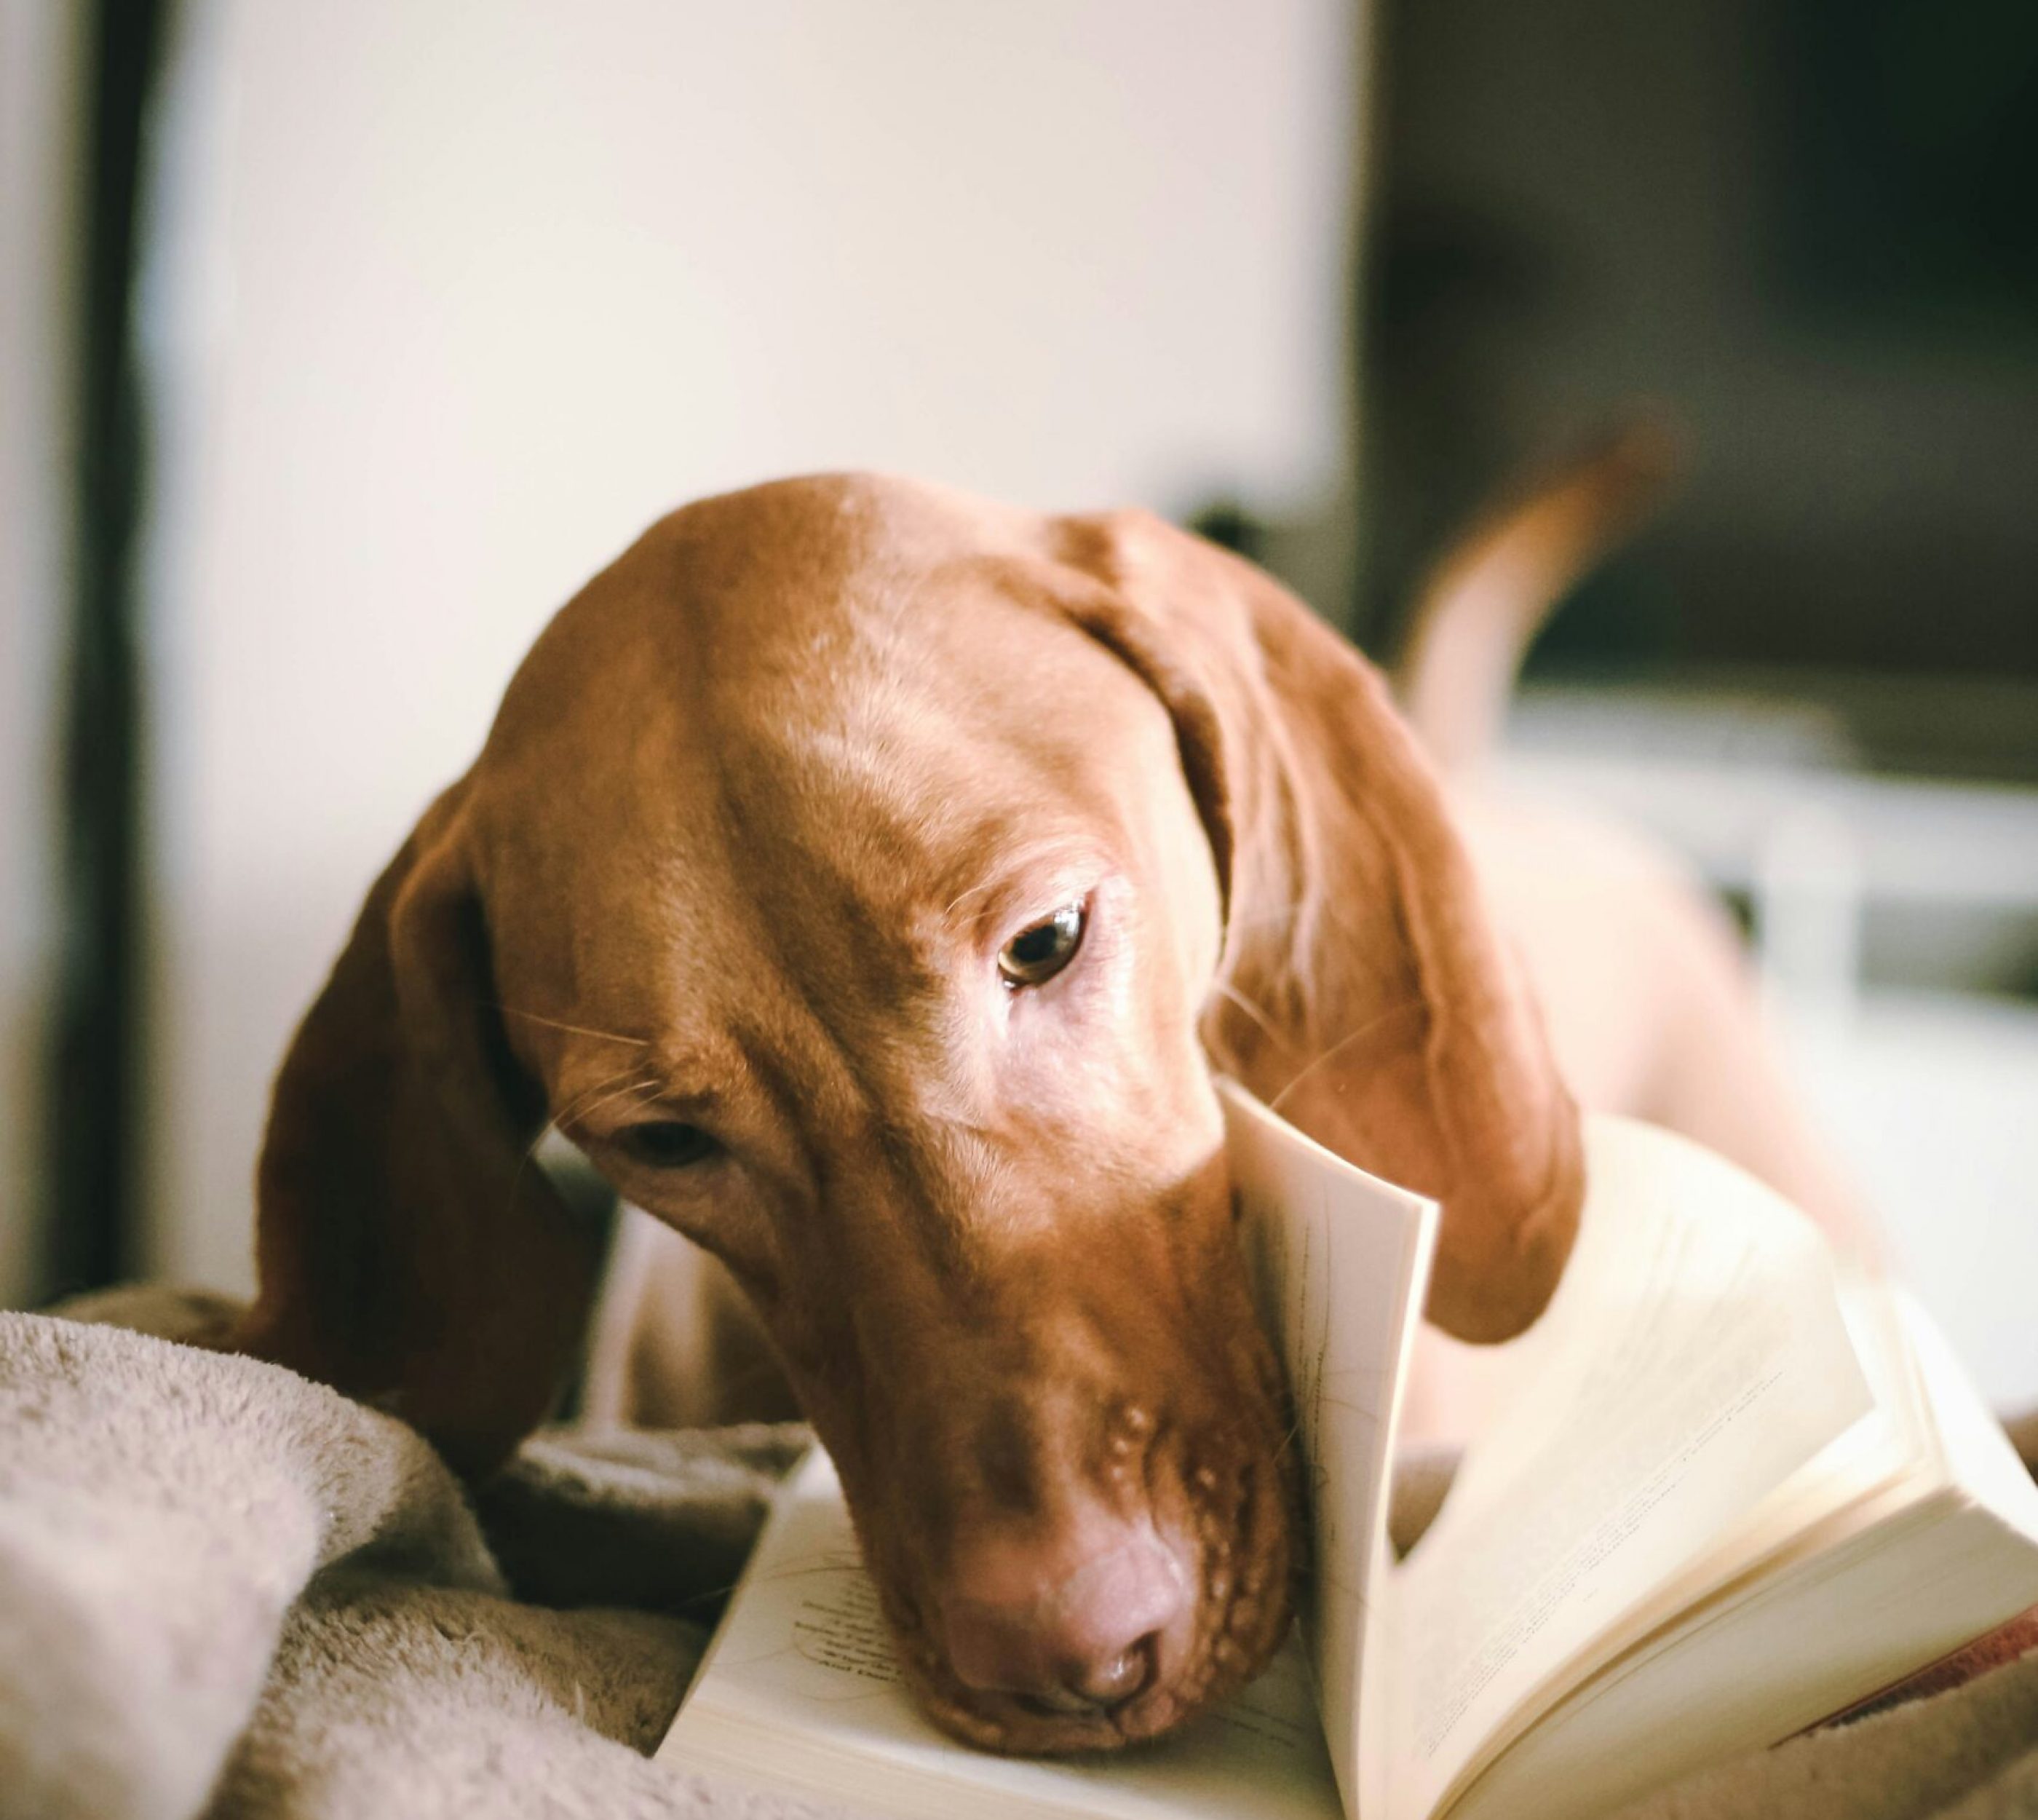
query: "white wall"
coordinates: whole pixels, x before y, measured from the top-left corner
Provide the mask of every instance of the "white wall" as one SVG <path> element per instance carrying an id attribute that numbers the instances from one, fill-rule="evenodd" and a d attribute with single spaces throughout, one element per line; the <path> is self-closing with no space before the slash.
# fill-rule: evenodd
<path id="1" fill-rule="evenodd" d="M 195 0 L 188 6 L 154 318 L 172 394 L 158 539 L 159 707 L 154 776 L 166 888 L 158 1268 L 229 1287 L 245 1282 L 249 1177 L 267 1076 L 370 878 L 423 801 L 475 749 L 509 669 L 550 610 L 653 515 L 688 497 L 783 472 L 850 464 L 912 470 L 1035 504 L 1184 506 L 1217 485 L 1277 509 L 1327 491 L 1338 479 L 1354 5 L 1339 0 L 1032 0 L 1022 6 L 912 0 L 676 6 L 669 0 Z"/>
<path id="2" fill-rule="evenodd" d="M 41 1105 L 36 1092 L 51 942 L 49 795 L 53 784 L 56 636 L 64 612 L 71 443 L 66 427 L 70 348 L 66 329 L 76 143 L 73 104 L 77 47 L 73 11 L 35 0 L 0 0 L 0 1306 L 14 1306 L 32 1291 Z"/>

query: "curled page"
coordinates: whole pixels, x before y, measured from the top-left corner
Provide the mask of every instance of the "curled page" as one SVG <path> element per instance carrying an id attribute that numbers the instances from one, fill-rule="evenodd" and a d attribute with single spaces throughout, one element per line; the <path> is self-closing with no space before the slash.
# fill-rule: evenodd
<path id="1" fill-rule="evenodd" d="M 1441 1517 L 1392 1580 L 1392 1629 L 1403 1672 L 1395 1678 L 1392 1738 L 1377 1754 L 1393 1765 L 1389 1816 L 1430 1814 L 1573 1678 L 1608 1635 L 1801 1466 L 1874 1407 L 1841 1312 L 1832 1254 L 1811 1223 L 1754 1179 L 1689 1141 L 1637 1122 L 1598 1117 L 1587 1120 L 1588 1194 L 1577 1247 L 1555 1296 L 1538 1324 L 1506 1348 L 1510 1389 L 1468 1452 Z"/>
<path id="2" fill-rule="evenodd" d="M 1377 1593 L 1388 1568 L 1386 1515 L 1400 1396 L 1425 1297 L 1438 1219 L 1435 1203 L 1366 1174 L 1307 1138 L 1228 1081 L 1220 1084 L 1228 1121 L 1228 1147 L 1246 1250 L 1264 1324 L 1275 1339 L 1290 1379 L 1306 1477 L 1313 1562 L 1303 1622 L 1326 1738 L 1347 1812 L 1370 1814 L 1378 1811 L 1364 1778 L 1379 1775 L 1381 1762 L 1360 1749 L 1362 1700 L 1383 1698 L 1381 1677 L 1365 1678 L 1369 1632 L 1378 1630 Z"/>

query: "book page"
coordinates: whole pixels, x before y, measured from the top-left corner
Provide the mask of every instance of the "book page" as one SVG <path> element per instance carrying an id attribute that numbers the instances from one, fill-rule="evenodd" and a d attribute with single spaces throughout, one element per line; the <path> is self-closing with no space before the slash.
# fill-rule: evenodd
<path id="1" fill-rule="evenodd" d="M 1426 1291 L 1437 1219 L 1434 1203 L 1366 1174 L 1303 1136 L 1231 1083 L 1220 1083 L 1244 1243 L 1263 1323 L 1276 1339 L 1293 1395 L 1304 1459 L 1313 1564 L 1302 1616 L 1326 1737 L 1348 1813 L 1373 1813 L 1379 1795 L 1365 1784 L 1380 1765 L 1361 1748 L 1362 1698 L 1383 1692 L 1362 1675 L 1377 1582 L 1388 1569 L 1385 1519 L 1400 1393 Z"/>
<path id="2" fill-rule="evenodd" d="M 1785 1567 L 1790 1560 L 1842 1534 L 1849 1515 L 1873 1504 L 1932 1454 L 1914 1367 L 1892 1298 L 1881 1280 L 1842 1266 L 1835 1280 L 1843 1320 L 1875 1407 L 1719 1531 L 1711 1545 L 1695 1553 L 1677 1572 L 1658 1583 L 1617 1623 L 1599 1628 L 1589 1645 L 1572 1653 L 1535 1701 L 1535 1711 L 1544 1714 L 1618 1660 L 1689 1621 L 1729 1587 Z M 1506 1730 L 1513 1735 L 1524 1729 L 1520 1715 Z M 1505 1737 L 1487 1740 L 1487 1747 L 1506 1742 Z M 1545 1720 L 1536 1719 L 1538 1741 Z"/>
<path id="3" fill-rule="evenodd" d="M 945 1820 L 1073 1813 L 1123 1820 L 1199 1816 L 1229 1820 L 1339 1820 L 1339 1802 L 1300 1649 L 1294 1643 L 1236 1701 L 1153 1745 L 1081 1759 L 1012 1759 L 979 1752 L 944 1737 L 919 1712 L 897 1670 L 874 1586 L 866 1572 L 831 1461 L 817 1447 L 785 1489 L 697 1681 L 656 1757 L 727 1773 L 751 1786 L 832 1798 L 881 1813 Z"/>
<path id="4" fill-rule="evenodd" d="M 1929 1407 L 1930 1428 L 1938 1446 L 1935 1465 L 1964 1497 L 1989 1511 L 2009 1529 L 2038 1546 L 2038 1487 L 2019 1458 L 2001 1423 L 1990 1409 L 1944 1332 L 1910 1293 L 1897 1290 L 1892 1297 L 1919 1371 L 1919 1389 Z"/>
<path id="5" fill-rule="evenodd" d="M 1595 1670 L 1627 1648 L 1710 1599 L 1724 1587 L 1784 1561 L 1855 1509 L 1882 1494 L 1934 1456 L 1930 1424 L 1895 1298 L 1884 1279 L 1844 1264 L 1837 1270 L 1836 1285 L 1843 1318 L 1875 1408 L 1791 1473 L 1652 1597 L 1651 1604 L 1620 1632 L 1610 1632 L 1590 1666 Z"/>
<path id="6" fill-rule="evenodd" d="M 1577 1247 L 1551 1305 L 1529 1333 L 1510 1344 L 1510 1388 L 1469 1449 L 1441 1517 L 1391 1580 L 1391 1626 L 1403 1669 L 1393 1683 L 1390 1816 L 1429 1814 L 1563 1685 L 1564 1666 L 1625 1621 L 1797 1469 L 1869 1411 L 1873 1405 L 1839 1307 L 1831 1254 L 1811 1223 L 1753 1179 L 1687 1140 L 1630 1120 L 1587 1120 L 1588 1195 Z"/>
<path id="7" fill-rule="evenodd" d="M 2038 1493 L 1936 1329 L 1903 1292 L 1866 1280 L 1851 1286 L 1856 1333 L 1871 1340 L 1863 1356 L 1881 1401 L 1907 1397 L 1914 1384 L 1920 1404 L 1898 1417 L 1917 1441 L 1907 1467 L 1799 1533 L 1780 1554 L 1684 1609 L 1571 1693 L 1472 1784 L 1457 1811 L 1520 1820 L 1570 1820 L 1616 1809 L 1654 1786 L 1733 1754 L 1772 1744 L 1888 1686 L 2038 1602 Z"/>

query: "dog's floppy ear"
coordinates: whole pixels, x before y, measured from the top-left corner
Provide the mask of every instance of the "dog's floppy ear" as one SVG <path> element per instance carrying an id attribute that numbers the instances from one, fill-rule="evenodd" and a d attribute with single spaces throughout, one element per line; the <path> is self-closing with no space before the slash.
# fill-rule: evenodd
<path id="1" fill-rule="evenodd" d="M 391 1410 L 422 1429 L 464 1471 L 485 1471 L 544 1418 L 581 1332 L 596 1272 L 596 1238 L 577 1223 L 527 1152 L 545 1114 L 541 1095 L 512 1057 L 495 1010 L 488 931 L 463 836 L 464 785 L 436 802 L 371 891 L 349 942 L 294 1040 L 276 1083 L 257 1177 L 259 1297 L 235 1344 Z"/>
<path id="2" fill-rule="evenodd" d="M 1536 1006 L 1487 918 L 1470 863 L 1448 818 L 1438 782 L 1371 665 L 1261 571 L 1149 515 L 1137 513 L 1055 521 L 1055 555 L 1103 585 L 1076 597 L 1075 616 L 1153 688 L 1172 714 L 1185 777 L 1208 834 L 1226 905 L 1222 977 L 1204 1028 L 1214 1060 L 1309 1133 L 1357 1164 L 1438 1198 L 1444 1211 L 1428 1312 L 1438 1325 L 1464 1339 L 1497 1341 L 1522 1329 L 1542 1310 L 1569 1255 L 1584 1185 L 1578 1113 L 1554 1066 Z"/>

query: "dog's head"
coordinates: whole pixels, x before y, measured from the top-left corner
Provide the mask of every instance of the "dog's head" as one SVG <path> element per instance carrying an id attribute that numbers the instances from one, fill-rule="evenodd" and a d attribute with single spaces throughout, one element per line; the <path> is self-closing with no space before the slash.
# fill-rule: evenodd
<path id="1" fill-rule="evenodd" d="M 1580 1188 L 1575 1117 L 1489 928 L 1430 776 L 1366 665 L 1259 572 L 1144 515 L 1046 520 L 899 482 L 836 478 L 786 483 L 694 506 L 658 525 L 560 613 L 521 668 L 476 766 L 433 806 L 381 880 L 281 1074 L 259 1176 L 261 1294 L 244 1344 L 405 1413 L 471 1469 L 486 1467 L 542 1416 L 576 1336 L 593 1276 L 592 1246 L 528 1158 L 535 1135 L 555 1123 L 635 1201 L 720 1256 L 748 1291 L 842 1476 L 909 1674 L 930 1713 L 961 1736 L 1005 1750 L 1089 1749 L 1154 1733 L 1243 1682 L 1271 1653 L 1289 1615 L 1294 1463 L 1278 1371 L 1253 1319 L 1236 1241 L 1213 1061 L 1337 1150 L 1445 1202 L 1431 1314 L 1460 1335 L 1497 1339 L 1533 1318 L 1565 1259 Z"/>

